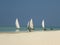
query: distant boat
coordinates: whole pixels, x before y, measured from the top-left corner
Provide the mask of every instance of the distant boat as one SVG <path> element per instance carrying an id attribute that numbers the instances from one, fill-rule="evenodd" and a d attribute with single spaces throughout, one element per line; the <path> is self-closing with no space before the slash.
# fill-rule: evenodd
<path id="1" fill-rule="evenodd" d="M 33 26 L 33 20 L 32 19 L 28 22 L 27 27 L 30 33 L 32 31 L 34 27 Z"/>
<path id="2" fill-rule="evenodd" d="M 20 28 L 19 22 L 17 17 L 16 19 L 16 23 L 15 21 L 16 29 L 18 29 Z M 19 30 L 16 30 L 17 33 Z"/>
<path id="3" fill-rule="evenodd" d="M 45 23 L 43 18 L 42 23 L 42 27 L 45 31 L 46 30 L 45 27 Z"/>

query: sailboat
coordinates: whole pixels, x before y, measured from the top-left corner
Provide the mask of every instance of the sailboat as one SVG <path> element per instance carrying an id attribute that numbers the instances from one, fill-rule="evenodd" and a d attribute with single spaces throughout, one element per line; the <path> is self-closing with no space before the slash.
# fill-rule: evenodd
<path id="1" fill-rule="evenodd" d="M 35 28 L 33 26 L 33 20 L 31 19 L 29 24 L 31 29 Z"/>
<path id="2" fill-rule="evenodd" d="M 30 33 L 32 31 L 34 27 L 33 26 L 33 20 L 32 19 L 28 22 L 27 27 Z"/>
<path id="3" fill-rule="evenodd" d="M 18 32 L 20 27 L 19 22 L 17 17 L 16 19 L 16 23 L 15 21 L 16 29 L 17 29 L 16 32 Z"/>
<path id="4" fill-rule="evenodd" d="M 43 18 L 42 23 L 42 27 L 45 31 L 46 30 L 45 27 L 45 23 Z"/>
<path id="5" fill-rule="evenodd" d="M 28 20 L 27 26 L 27 30 L 29 33 L 29 22 Z"/>
<path id="6" fill-rule="evenodd" d="M 29 22 L 28 20 L 27 29 L 29 26 Z"/>
<path id="7" fill-rule="evenodd" d="M 42 20 L 42 28 L 45 28 L 44 20 Z"/>

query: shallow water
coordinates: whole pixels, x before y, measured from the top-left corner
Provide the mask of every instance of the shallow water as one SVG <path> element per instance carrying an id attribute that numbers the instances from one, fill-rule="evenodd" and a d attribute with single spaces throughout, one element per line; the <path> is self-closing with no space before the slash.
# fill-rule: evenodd
<path id="1" fill-rule="evenodd" d="M 16 30 L 16 27 L 0 27 L 0 32 L 16 32 L 17 28 Z M 25 27 L 21 27 L 19 30 L 20 32 L 24 31 L 22 32 L 27 31 L 29 30 Z M 36 28 L 35 26 L 34 31 L 42 31 L 43 29 L 39 27 L 38 29 L 38 27 Z M 55 28 L 57 27 L 53 28 L 53 30 L 60 30 L 60 28 Z M 46 31 L 51 31 L 51 28 L 46 28 Z"/>

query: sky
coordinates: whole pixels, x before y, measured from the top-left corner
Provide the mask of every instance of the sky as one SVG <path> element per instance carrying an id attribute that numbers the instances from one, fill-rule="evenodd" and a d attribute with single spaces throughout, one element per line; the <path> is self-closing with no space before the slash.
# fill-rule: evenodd
<path id="1" fill-rule="evenodd" d="M 28 22 L 32 17 L 34 25 L 36 27 L 41 27 L 41 23 L 44 18 L 46 27 L 53 26 L 60 27 L 60 0 L 0 0 L 0 26 L 15 26 L 15 21 L 17 17 L 19 20 L 20 25 L 23 27 L 27 25 Z"/>

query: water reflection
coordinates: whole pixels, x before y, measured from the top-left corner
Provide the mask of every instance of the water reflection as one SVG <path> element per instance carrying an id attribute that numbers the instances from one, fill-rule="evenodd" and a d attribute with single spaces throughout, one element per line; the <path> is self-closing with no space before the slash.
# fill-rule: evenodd
<path id="1" fill-rule="evenodd" d="M 16 32 L 20 32 L 20 30 L 18 29 L 16 29 Z"/>

